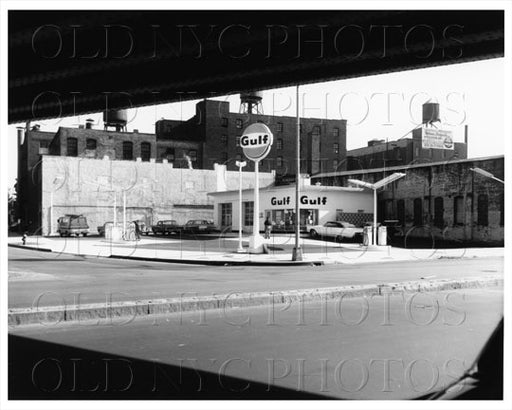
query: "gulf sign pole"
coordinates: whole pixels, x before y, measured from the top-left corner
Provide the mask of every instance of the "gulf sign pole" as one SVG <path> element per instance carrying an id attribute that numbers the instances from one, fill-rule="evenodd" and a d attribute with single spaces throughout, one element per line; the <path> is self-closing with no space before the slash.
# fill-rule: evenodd
<path id="1" fill-rule="evenodd" d="M 249 253 L 258 254 L 264 252 L 263 245 L 265 241 L 259 232 L 259 162 L 269 154 L 273 141 L 273 135 L 269 128 L 264 123 L 255 123 L 248 126 L 244 131 L 240 141 L 244 154 L 248 159 L 254 162 L 254 172 L 255 176 L 254 191 L 254 202 L 253 231 L 249 240 Z"/>

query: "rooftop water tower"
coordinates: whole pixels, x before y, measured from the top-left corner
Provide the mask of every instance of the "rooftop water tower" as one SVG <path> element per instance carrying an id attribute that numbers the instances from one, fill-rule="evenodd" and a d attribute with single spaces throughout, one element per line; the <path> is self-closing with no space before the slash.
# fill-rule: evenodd
<path id="1" fill-rule="evenodd" d="M 258 91 L 251 90 L 251 91 L 242 92 L 240 95 L 241 104 L 240 107 L 240 113 L 247 114 L 258 114 L 262 115 L 263 113 L 262 99 L 263 95 L 262 92 Z"/>
<path id="2" fill-rule="evenodd" d="M 103 116 L 104 126 L 104 130 L 108 130 L 109 127 L 114 127 L 116 131 L 120 132 L 122 131 L 126 132 L 127 118 L 127 110 L 118 110 L 111 109 L 104 111 Z"/>
<path id="3" fill-rule="evenodd" d="M 440 107 L 438 103 L 432 103 L 428 102 L 423 104 L 422 109 L 422 121 L 423 125 L 431 125 L 435 122 L 441 122 L 440 115 Z"/>

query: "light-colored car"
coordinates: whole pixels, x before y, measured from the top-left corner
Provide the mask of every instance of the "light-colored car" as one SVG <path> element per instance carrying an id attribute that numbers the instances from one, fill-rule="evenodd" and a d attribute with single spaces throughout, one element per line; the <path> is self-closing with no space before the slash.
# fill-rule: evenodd
<path id="1" fill-rule="evenodd" d="M 315 225 L 307 227 L 309 233 L 312 238 L 334 238 L 337 242 L 341 242 L 345 239 L 358 239 L 363 237 L 363 228 L 356 227 L 356 226 L 348 222 L 342 221 L 329 221 L 322 225 Z"/>

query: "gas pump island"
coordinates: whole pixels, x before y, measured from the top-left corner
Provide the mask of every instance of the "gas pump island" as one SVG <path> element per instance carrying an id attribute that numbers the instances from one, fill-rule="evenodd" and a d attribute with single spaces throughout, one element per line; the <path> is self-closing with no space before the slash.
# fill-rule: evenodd
<path id="1" fill-rule="evenodd" d="M 262 123 L 255 123 L 248 126 L 244 131 L 240 141 L 244 154 L 248 159 L 254 162 L 254 173 L 255 177 L 254 190 L 254 209 L 252 234 L 249 240 L 249 253 L 259 254 L 264 252 L 263 245 L 265 242 L 264 238 L 259 234 L 259 220 L 260 216 L 259 205 L 259 162 L 269 154 L 273 141 L 273 135 L 268 126 Z"/>

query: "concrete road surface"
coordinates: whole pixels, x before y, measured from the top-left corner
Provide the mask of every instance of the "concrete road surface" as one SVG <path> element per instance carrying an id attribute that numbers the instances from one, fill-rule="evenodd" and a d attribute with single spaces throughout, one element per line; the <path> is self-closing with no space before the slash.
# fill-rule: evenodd
<path id="1" fill-rule="evenodd" d="M 281 305 L 223 311 L 215 310 L 141 318 L 133 322 L 108 324 L 94 322 L 49 326 L 33 325 L 16 328 L 10 335 L 9 348 L 10 398 L 167 398 L 309 398 L 324 397 L 358 399 L 409 399 L 440 389 L 462 374 L 471 364 L 503 314 L 503 289 L 486 288 L 435 293 L 413 293 L 383 297 L 345 299 L 305 304 L 297 303 L 288 307 Z M 437 264 L 409 267 L 417 274 L 439 274 L 450 266 L 449 260 Z M 476 261 L 465 266 L 464 270 L 490 269 L 500 261 Z M 313 275 L 309 267 L 308 272 L 282 272 L 285 277 Z M 395 266 L 384 274 L 400 276 L 400 270 Z M 86 267 L 95 266 L 91 262 L 69 262 L 73 267 L 83 263 Z M 171 268 L 154 267 L 163 276 Z M 199 275 L 184 268 L 179 275 Z M 257 270 L 247 274 L 260 276 L 265 274 Z M 209 269 L 213 277 L 222 273 Z M 117 261 L 110 269 L 120 269 Z M 333 270 L 331 280 L 340 272 Z M 76 275 L 86 275 L 75 268 Z"/>
<path id="2" fill-rule="evenodd" d="M 9 248 L 9 308 L 29 307 L 34 305 L 45 306 L 73 304 L 79 292 L 81 303 L 103 303 L 110 293 L 112 301 L 138 300 L 145 299 L 200 295 L 225 294 L 232 292 L 257 292 L 342 286 L 347 285 L 370 284 L 436 279 L 455 279 L 473 277 L 499 276 L 503 274 L 503 258 L 445 259 L 423 260 L 408 262 L 388 262 L 383 264 L 337 265 L 290 267 L 220 267 L 123 260 L 77 256 Z"/>

